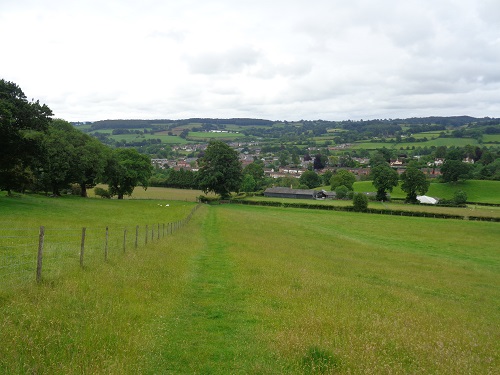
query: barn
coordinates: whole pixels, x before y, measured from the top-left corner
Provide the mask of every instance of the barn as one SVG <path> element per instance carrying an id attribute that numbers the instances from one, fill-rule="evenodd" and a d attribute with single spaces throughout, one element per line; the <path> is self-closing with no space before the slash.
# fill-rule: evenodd
<path id="1" fill-rule="evenodd" d="M 334 198 L 336 193 L 332 192 L 328 192 L 323 190 L 301 189 L 295 189 L 283 187 L 275 187 L 271 188 L 267 188 L 264 192 L 264 196 L 268 197 L 281 198 L 309 199 L 319 199 Z"/>

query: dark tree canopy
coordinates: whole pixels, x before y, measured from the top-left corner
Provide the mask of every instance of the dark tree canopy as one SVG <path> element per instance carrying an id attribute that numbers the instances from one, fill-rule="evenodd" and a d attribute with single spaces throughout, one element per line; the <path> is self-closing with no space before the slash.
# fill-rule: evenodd
<path id="1" fill-rule="evenodd" d="M 443 182 L 456 182 L 459 180 L 465 180 L 471 177 L 471 168 L 470 164 L 465 163 L 460 160 L 447 159 L 443 164 L 441 168 L 442 178 Z"/>
<path id="2" fill-rule="evenodd" d="M 313 171 L 306 171 L 300 176 L 299 180 L 301 185 L 304 185 L 311 189 L 312 189 L 321 185 L 321 179 L 319 175 Z"/>
<path id="3" fill-rule="evenodd" d="M 380 201 L 387 201 L 387 192 L 392 192 L 393 188 L 398 185 L 398 173 L 387 164 L 379 164 L 371 169 L 371 176 L 373 179 L 372 185 L 377 189 L 376 199 Z"/>
<path id="4" fill-rule="evenodd" d="M 220 141 L 211 140 L 208 146 L 203 157 L 199 159 L 198 164 L 200 165 L 199 174 L 199 184 L 201 189 L 206 193 L 211 191 L 219 195 L 224 199 L 229 198 L 231 191 L 238 191 L 240 187 L 242 179 L 242 167 L 238 157 L 238 153 L 225 143 Z"/>
<path id="5" fill-rule="evenodd" d="M 419 169 L 415 166 L 409 165 L 406 170 L 402 173 L 401 178 L 402 182 L 401 187 L 402 190 L 407 193 L 406 202 L 413 203 L 418 203 L 417 194 L 423 195 L 429 190 L 430 182 L 426 178 L 425 174 Z"/>
<path id="6" fill-rule="evenodd" d="M 17 184 L 25 180 L 23 177 L 31 173 L 28 169 L 32 168 L 37 159 L 40 149 L 39 138 L 33 135 L 37 132 L 42 132 L 46 130 L 51 120 L 52 112 L 46 105 L 42 105 L 37 101 L 29 102 L 21 89 L 14 83 L 0 79 L 0 189 L 10 190 L 18 187 Z"/>

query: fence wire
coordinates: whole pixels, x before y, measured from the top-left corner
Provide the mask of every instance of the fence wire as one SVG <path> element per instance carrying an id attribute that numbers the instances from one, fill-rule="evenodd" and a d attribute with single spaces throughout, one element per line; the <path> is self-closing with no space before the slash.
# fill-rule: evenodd
<path id="1" fill-rule="evenodd" d="M 194 207 L 187 217 L 179 221 L 168 223 L 150 223 L 146 225 L 73 228 L 56 228 L 52 227 L 40 228 L 0 228 L 0 291 L 7 291 L 12 290 L 19 286 L 26 285 L 37 280 L 37 275 L 46 280 L 51 280 L 59 277 L 65 273 L 83 266 L 91 268 L 97 264 L 117 257 L 121 254 L 166 238 L 189 222 L 193 214 L 200 206 Z M 42 252 L 41 264 L 38 255 L 40 245 Z M 41 274 L 37 274 L 39 267 Z"/>

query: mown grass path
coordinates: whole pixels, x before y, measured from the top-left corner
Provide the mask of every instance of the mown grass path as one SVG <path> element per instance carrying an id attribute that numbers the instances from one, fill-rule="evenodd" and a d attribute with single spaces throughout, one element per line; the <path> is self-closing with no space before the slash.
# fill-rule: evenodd
<path id="1" fill-rule="evenodd" d="M 218 211 L 211 209 L 202 226 L 203 246 L 193 260 L 191 268 L 192 272 L 185 297 L 173 315 L 163 320 L 160 324 L 156 354 L 150 370 L 151 373 L 197 373 L 206 374 L 263 372 L 267 356 L 263 348 L 254 341 L 253 336 L 256 320 L 246 312 L 245 291 L 236 284 L 234 275 L 236 270 L 231 258 L 229 247 L 220 233 Z"/>

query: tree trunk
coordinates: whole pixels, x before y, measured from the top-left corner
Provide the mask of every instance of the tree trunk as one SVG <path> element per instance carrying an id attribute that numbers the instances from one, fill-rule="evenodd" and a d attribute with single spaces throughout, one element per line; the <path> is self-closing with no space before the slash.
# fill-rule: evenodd
<path id="1" fill-rule="evenodd" d="M 124 195 L 122 194 L 118 194 L 118 199 L 123 199 Z"/>
<path id="2" fill-rule="evenodd" d="M 88 197 L 86 186 L 86 184 L 82 183 L 84 184 L 80 184 L 81 192 L 80 196 L 85 198 Z"/>

